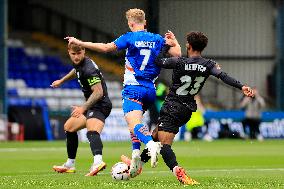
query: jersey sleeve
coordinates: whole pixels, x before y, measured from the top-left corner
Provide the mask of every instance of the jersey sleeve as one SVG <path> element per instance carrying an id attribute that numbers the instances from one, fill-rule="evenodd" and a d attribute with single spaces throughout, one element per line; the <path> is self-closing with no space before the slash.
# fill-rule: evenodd
<path id="1" fill-rule="evenodd" d="M 158 55 L 155 60 L 155 64 L 160 67 L 168 69 L 172 69 L 175 68 L 176 64 L 176 63 L 178 60 L 178 58 L 177 57 L 169 58 L 168 54 L 167 54 L 169 49 L 171 48 L 168 44 L 164 45 L 162 49 Z"/>
<path id="2" fill-rule="evenodd" d="M 228 73 L 223 72 L 216 62 L 212 61 L 211 60 L 212 64 L 211 66 L 210 64 L 211 69 L 210 70 L 210 74 L 218 78 L 219 79 L 220 79 L 225 83 L 229 85 L 239 89 L 241 90 L 244 85 L 239 81 L 232 77 L 227 74 Z"/>
<path id="3" fill-rule="evenodd" d="M 96 69 L 95 66 L 92 66 L 92 67 L 88 69 L 89 70 L 85 73 L 85 77 L 87 80 L 88 84 L 90 87 L 96 84 L 101 82 L 101 79 L 98 73 L 97 67 Z"/>
<path id="4" fill-rule="evenodd" d="M 123 35 L 122 35 L 114 41 L 115 45 L 116 45 L 118 50 L 120 50 L 128 48 L 128 43 L 129 45 L 128 41 L 130 37 L 130 35 L 131 34 L 127 33 Z"/>
<path id="5" fill-rule="evenodd" d="M 220 67 L 215 61 L 209 60 L 209 66 L 208 66 L 210 70 L 210 75 L 212 75 L 216 77 L 218 77 L 218 76 L 222 71 Z"/>
<path id="6" fill-rule="evenodd" d="M 179 59 L 178 57 L 173 57 L 169 58 L 161 58 L 156 61 L 155 60 L 156 65 L 158 65 L 160 67 L 168 69 L 174 69 L 176 66 Z"/>

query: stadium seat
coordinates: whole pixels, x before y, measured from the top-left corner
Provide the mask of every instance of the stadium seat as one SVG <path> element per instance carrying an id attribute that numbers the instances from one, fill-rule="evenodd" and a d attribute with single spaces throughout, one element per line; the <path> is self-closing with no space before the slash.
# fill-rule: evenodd
<path id="1" fill-rule="evenodd" d="M 15 86 L 13 87 L 20 88 L 26 88 L 26 84 L 24 80 L 22 79 L 18 79 L 14 80 L 14 82 Z"/>
<path id="2" fill-rule="evenodd" d="M 12 102 L 22 104 L 27 102 L 27 98 L 31 98 L 38 101 L 39 104 L 47 105 L 52 109 L 56 110 L 65 109 L 70 109 L 71 105 L 81 105 L 85 100 L 78 81 L 75 79 L 65 83 L 59 88 L 54 89 L 50 88 L 52 82 L 64 76 L 73 68 L 71 64 L 64 64 L 59 56 L 46 55 L 40 47 L 31 47 L 25 46 L 21 40 L 9 39 L 7 43 L 8 45 L 8 59 L 9 63 L 8 68 L 8 75 L 9 79 L 7 80 L 8 92 L 9 97 L 16 97 L 25 99 L 23 101 L 12 100 Z M 109 96 L 115 107 L 121 107 L 121 83 L 117 81 L 106 81 L 109 92 Z"/>
<path id="3" fill-rule="evenodd" d="M 55 110 L 59 110 L 60 108 L 60 100 L 57 98 L 52 98 L 48 97 L 50 98 L 46 98 L 47 104 L 50 109 Z"/>
<path id="4" fill-rule="evenodd" d="M 9 88 L 7 92 L 8 92 L 8 96 L 11 97 L 17 97 L 18 95 L 17 89 L 15 88 Z"/>

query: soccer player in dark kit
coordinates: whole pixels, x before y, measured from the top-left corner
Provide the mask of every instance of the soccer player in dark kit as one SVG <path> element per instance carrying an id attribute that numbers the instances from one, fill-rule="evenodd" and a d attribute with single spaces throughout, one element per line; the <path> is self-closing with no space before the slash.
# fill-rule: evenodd
<path id="1" fill-rule="evenodd" d="M 188 57 L 178 57 L 166 58 L 166 52 L 171 47 L 167 46 L 163 47 L 162 51 L 156 59 L 156 64 L 162 68 L 173 69 L 172 79 L 172 83 L 170 87 L 169 92 L 161 109 L 158 124 L 152 135 L 154 140 L 160 141 L 162 145 L 160 153 L 162 156 L 165 163 L 181 183 L 187 185 L 192 185 L 199 184 L 198 182 L 188 176 L 183 168 L 179 166 L 174 152 L 171 147 L 174 137 L 178 133 L 181 126 L 188 122 L 191 117 L 192 112 L 196 112 L 197 106 L 194 97 L 200 91 L 208 77 L 212 75 L 220 79 L 225 83 L 241 90 L 242 90 L 243 94 L 249 97 L 254 97 L 253 90 L 249 87 L 244 85 L 221 70 L 217 63 L 212 60 L 206 59 L 201 56 L 201 53 L 207 45 L 208 39 L 202 32 L 190 32 L 187 36 L 187 43 L 186 45 Z M 146 163 L 149 159 L 149 157 L 146 150 L 144 150 L 141 155 L 142 164 Z M 175 38 L 173 34 L 171 38 Z"/>
<path id="2" fill-rule="evenodd" d="M 75 161 L 78 145 L 78 140 L 77 131 L 83 128 L 87 127 L 87 137 L 90 143 L 90 147 L 94 158 L 94 160 L 89 173 L 85 176 L 93 176 L 106 167 L 106 163 L 102 160 L 102 153 L 103 145 L 100 136 L 104 126 L 105 120 L 109 115 L 113 106 L 108 96 L 107 88 L 103 77 L 98 67 L 94 61 L 85 56 L 85 48 L 79 45 L 73 44 L 68 44 L 68 52 L 74 68 L 66 75 L 60 79 L 53 82 L 50 86 L 54 88 L 58 87 L 68 80 L 77 78 L 85 98 L 86 102 L 80 106 L 72 106 L 72 112 L 70 118 L 65 122 L 64 129 L 66 133 L 66 142 L 68 158 L 64 164 L 60 166 L 53 166 L 54 170 L 61 173 L 75 173 Z"/>

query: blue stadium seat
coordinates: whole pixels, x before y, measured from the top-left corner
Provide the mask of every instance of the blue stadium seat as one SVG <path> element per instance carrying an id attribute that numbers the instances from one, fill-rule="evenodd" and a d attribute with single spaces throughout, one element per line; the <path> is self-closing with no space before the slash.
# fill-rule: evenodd
<path id="1" fill-rule="evenodd" d="M 9 88 L 7 92 L 9 97 L 18 97 L 18 93 L 16 88 L 10 88 L 10 90 Z"/>
<path id="2" fill-rule="evenodd" d="M 16 106 L 32 106 L 32 99 L 28 98 L 9 98 L 8 101 L 8 105 L 13 106 L 13 105 Z"/>

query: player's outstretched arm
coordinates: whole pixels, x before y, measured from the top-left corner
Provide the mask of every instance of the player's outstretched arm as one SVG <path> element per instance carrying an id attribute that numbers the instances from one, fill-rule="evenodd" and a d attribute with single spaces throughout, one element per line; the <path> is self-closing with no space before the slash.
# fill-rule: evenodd
<path id="1" fill-rule="evenodd" d="M 166 44 L 170 45 L 171 47 L 168 52 L 171 56 L 178 57 L 180 57 L 182 55 L 181 50 L 180 44 L 178 42 L 173 32 L 172 32 L 168 30 L 168 31 L 165 35 Z"/>
<path id="2" fill-rule="evenodd" d="M 254 94 L 253 90 L 249 87 L 245 85 L 244 86 L 241 82 L 230 76 L 226 73 L 222 71 L 218 64 L 214 64 L 214 65 L 210 71 L 210 74 L 220 79 L 225 83 L 229 85 L 239 89 L 243 91 L 244 95 L 248 96 L 249 97 L 253 97 L 254 95 Z"/>
<path id="3" fill-rule="evenodd" d="M 101 52 L 105 53 L 117 50 L 117 48 L 115 44 L 113 42 L 109 43 L 101 43 L 85 42 L 80 40 L 75 38 L 76 37 L 68 37 L 70 36 L 63 38 L 69 41 L 67 42 L 70 44 L 76 44 L 88 49 L 99 52 Z"/>
<path id="4" fill-rule="evenodd" d="M 75 68 L 74 70 L 73 68 L 70 72 L 60 79 L 58 80 L 53 81 L 51 85 L 49 85 L 53 88 L 55 88 L 59 87 L 65 82 L 72 79 L 76 78 Z"/>

